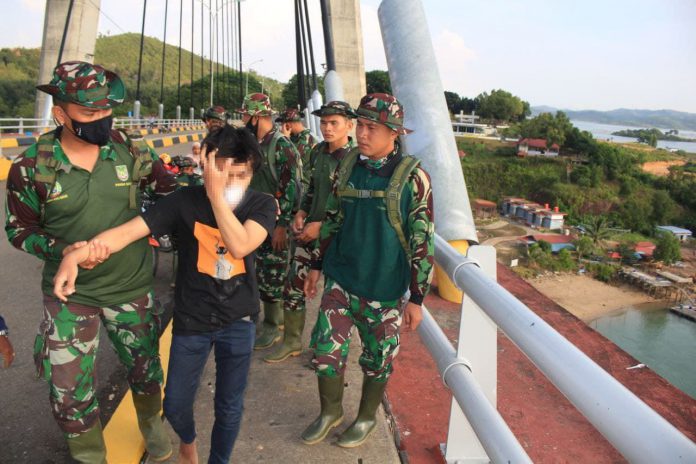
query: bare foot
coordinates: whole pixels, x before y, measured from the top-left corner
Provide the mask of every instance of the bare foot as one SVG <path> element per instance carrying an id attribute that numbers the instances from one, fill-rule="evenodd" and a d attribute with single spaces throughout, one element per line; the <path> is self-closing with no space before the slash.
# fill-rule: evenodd
<path id="1" fill-rule="evenodd" d="M 197 449 L 195 439 L 192 443 L 188 444 L 180 442 L 179 452 L 178 463 L 183 464 L 198 464 L 198 460 Z"/>

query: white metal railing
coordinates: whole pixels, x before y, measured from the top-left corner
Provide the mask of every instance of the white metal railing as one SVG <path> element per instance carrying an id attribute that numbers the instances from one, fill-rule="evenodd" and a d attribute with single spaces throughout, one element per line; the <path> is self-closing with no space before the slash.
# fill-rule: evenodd
<path id="1" fill-rule="evenodd" d="M 125 117 L 118 117 L 114 119 L 114 127 L 134 129 L 135 128 L 145 128 L 170 130 L 175 127 L 188 127 L 202 125 L 203 123 L 201 119 L 165 119 L 147 118 L 137 119 Z M 27 135 L 37 133 L 42 133 L 55 127 L 53 120 L 48 120 L 41 118 L 0 118 L 0 135 L 4 133 L 14 133 L 22 135 Z"/>
<path id="2" fill-rule="evenodd" d="M 485 273 L 478 261 L 462 255 L 436 234 L 435 258 L 438 265 L 465 294 L 462 306 L 462 323 L 467 313 L 480 312 L 485 320 L 494 323 L 536 366 L 625 458 L 634 463 L 677 462 L 696 462 L 696 445 L 682 433 L 555 330 L 551 326 Z M 483 396 L 472 380 L 472 375 L 485 367 L 467 360 L 477 356 L 475 349 L 455 356 L 454 349 L 430 315 L 424 310 L 424 319 L 418 331 L 437 363 L 444 382 L 450 388 L 489 458 L 494 462 L 525 462 L 529 459 L 491 403 L 481 405 Z M 472 456 L 446 456 L 448 462 L 470 461 Z M 466 327 L 468 333 L 488 330 L 484 321 L 480 327 Z M 475 255 L 476 248 L 490 248 L 475 246 L 469 249 L 468 256 Z M 450 429 L 448 450 L 454 435 Z M 467 440 L 460 435 L 458 441 Z M 460 345 L 465 342 L 460 336 Z"/>

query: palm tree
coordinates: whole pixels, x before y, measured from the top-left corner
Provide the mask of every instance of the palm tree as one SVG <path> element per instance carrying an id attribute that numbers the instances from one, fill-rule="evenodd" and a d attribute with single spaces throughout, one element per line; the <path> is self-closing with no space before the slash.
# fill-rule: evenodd
<path id="1" fill-rule="evenodd" d="M 603 240 L 607 239 L 610 236 L 611 232 L 608 227 L 608 220 L 606 216 L 602 215 L 592 215 L 586 217 L 584 222 L 585 234 L 592 239 L 592 242 L 596 245 L 601 247 Z"/>

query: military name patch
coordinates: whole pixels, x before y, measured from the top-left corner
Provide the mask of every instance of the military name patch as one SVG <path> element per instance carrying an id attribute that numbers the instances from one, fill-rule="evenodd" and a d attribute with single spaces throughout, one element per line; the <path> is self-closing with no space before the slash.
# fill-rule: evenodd
<path id="1" fill-rule="evenodd" d="M 128 169 L 126 165 L 117 165 L 115 167 L 117 178 L 122 181 L 126 181 L 130 178 L 129 177 Z"/>

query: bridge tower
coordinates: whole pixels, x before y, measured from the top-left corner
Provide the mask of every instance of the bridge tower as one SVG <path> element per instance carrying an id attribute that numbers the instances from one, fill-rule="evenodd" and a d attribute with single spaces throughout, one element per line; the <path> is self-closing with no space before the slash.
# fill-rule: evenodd
<path id="1" fill-rule="evenodd" d="M 359 0 L 331 0 L 328 4 L 329 8 L 328 15 L 331 26 L 336 68 L 336 72 L 340 75 L 343 85 L 344 99 L 353 106 L 357 106 L 361 98 L 366 92 L 366 87 L 362 30 Z"/>
<path id="2" fill-rule="evenodd" d="M 82 61 L 93 62 L 99 19 L 99 11 L 101 0 L 74 0 L 67 32 L 61 61 L 78 60 Z M 57 62 L 71 0 L 51 0 L 46 2 L 44 25 L 39 70 L 38 84 L 43 84 L 49 82 Z M 37 119 L 45 117 L 47 94 L 37 91 L 34 114 Z"/>

